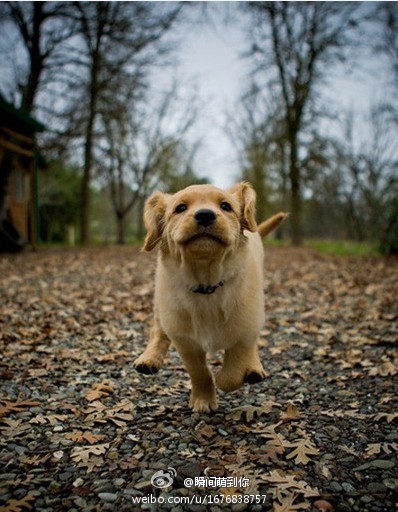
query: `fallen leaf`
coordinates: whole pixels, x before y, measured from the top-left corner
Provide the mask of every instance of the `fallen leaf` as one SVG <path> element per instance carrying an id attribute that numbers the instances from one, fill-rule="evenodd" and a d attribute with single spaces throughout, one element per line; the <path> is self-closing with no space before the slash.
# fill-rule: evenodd
<path id="1" fill-rule="evenodd" d="M 6 416 L 11 413 L 16 412 L 22 412 L 25 408 L 36 407 L 41 405 L 39 402 L 26 400 L 27 401 L 18 401 L 14 402 L 6 401 L 0 401 L 0 418 Z"/>
<path id="2" fill-rule="evenodd" d="M 300 463 L 305 465 L 309 463 L 311 460 L 308 455 L 318 455 L 319 451 L 311 441 L 307 438 L 303 438 L 296 441 L 292 442 L 290 446 L 296 448 L 286 456 L 287 460 L 295 457 L 295 463 L 298 464 Z"/>
<path id="3" fill-rule="evenodd" d="M 274 501 L 274 512 L 293 512 L 299 510 L 306 510 L 310 507 L 310 503 L 303 502 L 295 503 L 296 499 L 298 498 L 298 494 L 294 493 L 288 493 L 282 497 L 279 497 L 279 503 Z"/>
<path id="4" fill-rule="evenodd" d="M 9 499 L 5 507 L 0 507 L 0 512 L 23 512 L 23 510 L 29 510 L 33 508 L 33 503 L 36 499 L 36 497 L 29 493 L 24 498 L 20 499 Z"/>

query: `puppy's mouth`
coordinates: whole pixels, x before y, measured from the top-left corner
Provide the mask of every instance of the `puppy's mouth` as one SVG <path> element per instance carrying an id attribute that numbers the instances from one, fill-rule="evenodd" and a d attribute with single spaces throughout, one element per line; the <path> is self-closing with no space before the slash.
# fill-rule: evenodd
<path id="1" fill-rule="evenodd" d="M 201 232 L 193 235 L 194 236 L 189 237 L 185 240 L 183 241 L 184 245 L 187 245 L 195 241 L 202 240 L 209 240 L 214 241 L 222 245 L 226 245 L 224 240 L 221 238 L 211 233 L 207 232 Z"/>

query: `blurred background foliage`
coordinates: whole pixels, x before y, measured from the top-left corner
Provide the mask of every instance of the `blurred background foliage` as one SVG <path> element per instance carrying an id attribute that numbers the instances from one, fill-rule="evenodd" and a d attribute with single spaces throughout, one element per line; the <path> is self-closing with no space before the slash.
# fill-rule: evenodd
<path id="1" fill-rule="evenodd" d="M 196 160 L 201 141 L 191 135 L 200 118 L 201 105 L 194 86 L 176 73 L 172 80 L 159 80 L 163 71 L 176 65 L 178 46 L 182 44 L 180 28 L 189 24 L 213 25 L 221 33 L 225 22 L 246 33 L 248 73 L 239 98 L 226 115 L 225 127 L 235 149 L 240 168 L 235 178 L 250 180 L 257 192 L 259 221 L 278 210 L 290 211 L 291 219 L 277 235 L 299 245 L 306 239 L 332 239 L 358 242 L 389 255 L 398 251 L 398 2 L 243 2 L 219 4 L 168 2 L 3 2 L 0 6 L 1 92 L 11 103 L 42 120 L 48 129 L 40 137 L 40 149 L 47 162 L 39 177 L 40 233 L 43 243 L 125 242 L 143 237 L 142 210 L 146 197 L 156 189 L 172 192 L 193 183 L 212 182 L 217 171 L 210 168 L 206 178 L 196 172 Z M 359 115 L 329 102 L 324 90 L 337 69 L 355 69 L 360 51 L 384 62 L 386 73 L 379 79 L 383 97 Z M 219 13 L 227 8 L 228 16 Z"/>

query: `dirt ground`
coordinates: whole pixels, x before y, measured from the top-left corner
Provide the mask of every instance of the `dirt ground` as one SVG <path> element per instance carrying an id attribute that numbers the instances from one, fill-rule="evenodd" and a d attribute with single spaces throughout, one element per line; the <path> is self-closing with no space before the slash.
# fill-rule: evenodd
<path id="1" fill-rule="evenodd" d="M 378 258 L 340 258 L 320 255 L 308 249 L 267 249 L 265 265 L 266 322 L 260 338 L 261 357 L 268 376 L 264 382 L 227 394 L 219 393 L 219 410 L 211 414 L 195 414 L 188 409 L 189 378 L 173 348 L 163 368 L 155 377 L 136 374 L 131 364 L 144 347 L 151 320 L 155 255 L 143 254 L 131 247 L 92 249 L 54 250 L 0 257 L 0 511 L 121 511 L 148 510 L 195 511 L 262 510 L 279 512 L 300 511 L 393 511 L 397 508 L 398 480 L 397 382 L 398 378 L 398 260 Z M 210 360 L 214 371 L 218 371 L 220 357 Z"/>

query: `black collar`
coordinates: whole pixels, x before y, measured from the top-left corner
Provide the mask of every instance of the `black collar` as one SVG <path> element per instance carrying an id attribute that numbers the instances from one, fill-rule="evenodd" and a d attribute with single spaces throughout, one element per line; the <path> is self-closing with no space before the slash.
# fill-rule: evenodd
<path id="1" fill-rule="evenodd" d="M 218 284 L 214 285 L 210 285 L 204 286 L 206 285 L 200 285 L 195 288 L 191 288 L 192 293 L 209 294 L 213 294 L 216 290 L 218 288 L 224 286 L 224 281 L 220 281 Z"/>

